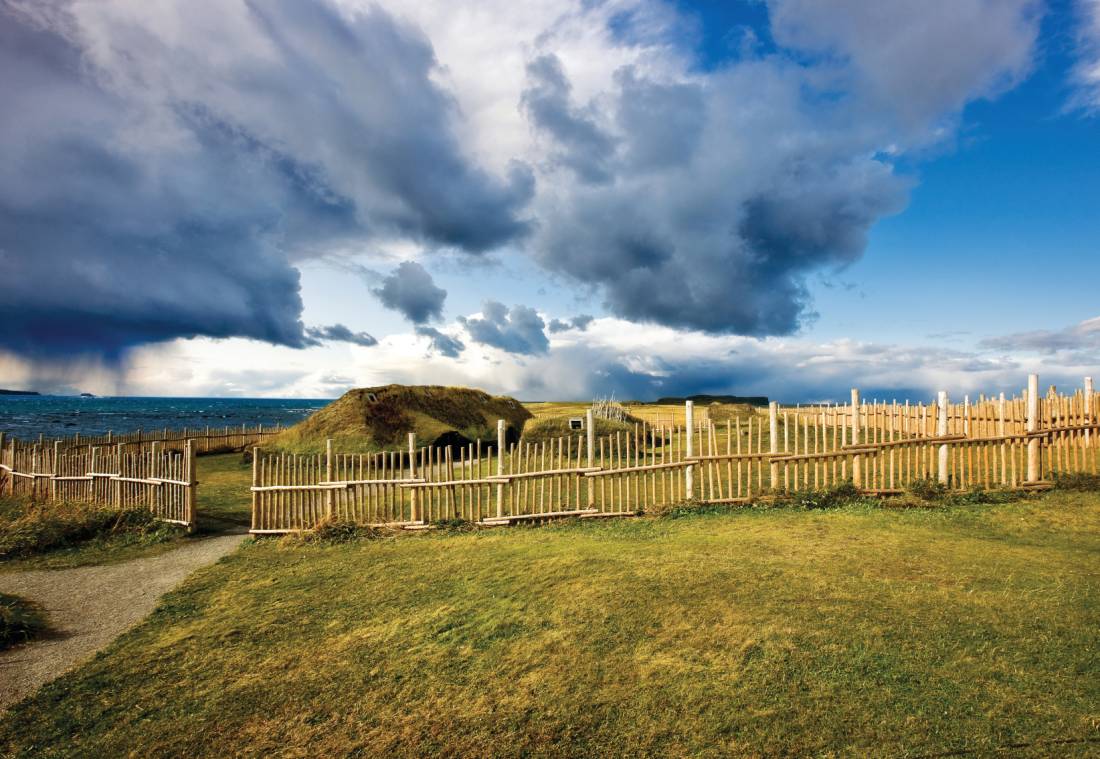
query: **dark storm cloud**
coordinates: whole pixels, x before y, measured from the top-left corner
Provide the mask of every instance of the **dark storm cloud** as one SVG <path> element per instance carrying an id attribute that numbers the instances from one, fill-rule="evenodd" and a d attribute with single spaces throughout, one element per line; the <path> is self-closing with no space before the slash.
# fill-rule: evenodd
<path id="1" fill-rule="evenodd" d="M 515 305 L 510 310 L 503 304 L 493 301 L 486 301 L 483 305 L 481 318 L 460 319 L 474 342 L 498 348 L 510 353 L 526 355 L 546 354 L 549 349 L 549 341 L 545 333 L 545 323 L 534 309 L 522 305 Z"/>
<path id="2" fill-rule="evenodd" d="M 753 335 L 787 334 L 799 329 L 809 310 L 804 275 L 819 268 L 844 266 L 861 256 L 871 224 L 904 205 L 906 183 L 868 152 L 854 156 L 848 136 L 828 130 L 828 112 L 803 110 L 798 101 L 799 79 L 765 66 L 750 76 L 731 72 L 716 74 L 708 86 L 651 83 L 629 68 L 619 72 L 612 97 L 624 151 L 607 165 L 616 180 L 603 186 L 578 186 L 572 194 L 542 208 L 546 220 L 537 239 L 536 256 L 545 267 L 601 287 L 607 306 L 616 316 L 711 332 Z M 748 97 L 755 107 L 743 108 Z"/>
<path id="3" fill-rule="evenodd" d="M 430 273 L 418 262 L 402 262 L 389 276 L 385 277 L 380 287 L 372 290 L 386 307 L 398 311 L 415 324 L 422 324 L 430 320 L 442 318 L 442 310 L 447 291 L 435 285 Z"/>
<path id="4" fill-rule="evenodd" d="M 465 344 L 460 340 L 445 334 L 434 328 L 425 326 L 416 326 L 415 333 L 419 336 L 429 338 L 432 350 L 443 356 L 451 358 L 457 358 L 465 348 Z"/>
<path id="5" fill-rule="evenodd" d="M 527 86 L 521 98 L 522 105 L 535 127 L 550 136 L 558 147 L 555 158 L 569 168 L 584 182 L 599 183 L 608 181 L 611 176 L 606 166 L 615 150 L 615 141 L 606 134 L 591 116 L 570 103 L 571 86 L 556 55 L 543 55 L 527 65 Z"/>
<path id="6" fill-rule="evenodd" d="M 558 333 L 574 329 L 580 331 L 584 331 L 594 319 L 592 315 L 580 314 L 568 320 L 552 319 L 548 326 L 549 333 Z"/>
<path id="7" fill-rule="evenodd" d="M 566 69 L 552 52 L 541 51 L 528 68 L 522 105 L 532 127 L 551 142 L 560 162 L 541 166 L 540 187 L 554 189 L 535 200 L 539 225 L 532 250 L 542 266 L 600 289 L 612 314 L 633 320 L 720 333 L 767 335 L 794 333 L 814 315 L 805 281 L 809 274 L 840 270 L 863 255 L 869 230 L 878 220 L 905 207 L 911 180 L 894 172 L 894 157 L 949 140 L 960 110 L 972 99 L 996 95 L 1027 74 L 1038 27 L 1033 0 L 967 0 L 937 4 L 934 12 L 917 2 L 884 3 L 869 12 L 865 1 L 768 0 L 777 48 L 757 58 L 750 53 L 711 70 L 674 75 L 640 64 L 617 71 L 613 85 L 584 102 L 576 102 Z"/>
<path id="8" fill-rule="evenodd" d="M 305 330 L 306 339 L 308 344 L 315 345 L 325 342 L 344 342 L 365 347 L 377 345 L 377 340 L 371 335 L 365 332 L 355 332 L 340 323 L 326 326 L 310 327 Z"/>
<path id="9" fill-rule="evenodd" d="M 0 11 L 0 269 L 0 347 L 33 357 L 97 353 L 114 360 L 132 345 L 187 336 L 243 336 L 296 347 L 312 344 L 300 320 L 299 274 L 291 263 L 350 241 L 397 237 L 479 253 L 526 234 L 527 222 L 519 215 L 533 192 L 532 172 L 518 164 L 502 182 L 468 162 L 453 132 L 455 104 L 431 79 L 436 65 L 431 45 L 420 33 L 377 8 L 349 15 L 324 2 L 217 3 L 196 1 L 183 12 L 154 5 L 144 12 L 120 3 L 6 3 Z M 421 302 L 417 315 L 438 313 L 433 304 Z"/>

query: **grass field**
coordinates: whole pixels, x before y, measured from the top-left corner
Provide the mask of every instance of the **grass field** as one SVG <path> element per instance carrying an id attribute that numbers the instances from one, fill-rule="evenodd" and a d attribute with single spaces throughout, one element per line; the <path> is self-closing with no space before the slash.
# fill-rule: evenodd
<path id="1" fill-rule="evenodd" d="M 994 506 L 896 510 L 858 506 L 829 511 L 773 509 L 478 532 L 445 532 L 339 543 L 261 540 L 191 577 L 152 617 L 89 663 L 14 708 L 0 726 L 0 754 L 13 756 L 186 755 L 624 756 L 833 755 L 921 756 L 1009 747 L 1031 755 L 1084 755 L 1100 753 L 1100 585 L 1100 495 L 1053 492 L 1040 498 Z"/>
<path id="2" fill-rule="evenodd" d="M 199 482 L 197 493 L 197 508 L 202 529 L 217 531 L 229 524 L 250 526 L 251 504 L 251 465 L 245 462 L 242 453 L 228 453 L 197 458 L 197 475 Z M 210 519 L 218 521 L 211 525 Z"/>

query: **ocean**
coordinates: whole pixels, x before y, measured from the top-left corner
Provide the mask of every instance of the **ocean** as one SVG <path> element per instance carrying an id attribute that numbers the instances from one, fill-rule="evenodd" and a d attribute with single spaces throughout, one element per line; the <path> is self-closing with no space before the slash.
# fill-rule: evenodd
<path id="1" fill-rule="evenodd" d="M 327 404 L 331 400 L 203 398 L 28 396 L 0 395 L 0 430 L 21 439 L 35 439 L 41 434 L 48 438 L 74 435 L 93 435 L 168 428 L 271 425 L 292 425 Z"/>

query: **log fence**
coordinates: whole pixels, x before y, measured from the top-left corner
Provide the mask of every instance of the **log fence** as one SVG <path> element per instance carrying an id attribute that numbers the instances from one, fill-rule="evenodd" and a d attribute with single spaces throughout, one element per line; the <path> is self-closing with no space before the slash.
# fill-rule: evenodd
<path id="1" fill-rule="evenodd" d="M 40 434 L 34 441 L 19 441 L 27 445 L 37 444 L 42 449 L 59 444 L 65 450 L 75 450 L 122 445 L 129 446 L 147 446 L 155 443 L 165 450 L 182 451 L 189 440 L 196 455 L 243 450 L 262 443 L 283 431 L 282 425 L 266 426 L 261 424 L 254 427 L 245 426 L 165 428 L 150 430 L 140 429 L 129 433 L 115 434 L 111 430 L 101 435 L 75 435 L 50 439 Z M 17 436 L 6 434 L 8 440 L 18 440 Z"/>
<path id="2" fill-rule="evenodd" d="M 13 438 L 5 445 L 4 434 L 0 432 L 0 495 L 50 502 L 79 502 L 114 508 L 146 507 L 159 520 L 183 525 L 192 531 L 196 525 L 196 508 L 195 447 L 187 440 L 179 450 L 152 441 L 148 446 L 121 445 L 66 448 L 59 440 L 46 447 L 35 444 L 19 446 Z"/>
<path id="3" fill-rule="evenodd" d="M 953 402 L 942 392 L 930 405 L 865 402 L 855 390 L 850 404 L 781 408 L 774 402 L 766 411 L 721 423 L 698 417 L 692 403 L 686 403 L 683 425 L 637 424 L 633 431 L 595 438 L 590 410 L 582 434 L 549 441 L 506 444 L 502 428 L 494 445 L 484 440 L 453 448 L 418 447 L 414 435 L 402 453 L 342 454 L 329 449 L 319 456 L 254 453 L 252 532 L 306 531 L 324 519 L 416 529 L 456 518 L 489 526 L 567 516 L 586 518 L 630 515 L 687 501 L 737 504 L 792 491 L 826 488 L 850 482 L 867 494 L 897 495 L 920 481 L 936 481 L 951 489 L 1044 488 L 1059 474 L 1097 473 L 1100 462 L 1098 403 L 1089 380 L 1083 393 L 1039 396 L 1036 376 L 1020 398 Z"/>

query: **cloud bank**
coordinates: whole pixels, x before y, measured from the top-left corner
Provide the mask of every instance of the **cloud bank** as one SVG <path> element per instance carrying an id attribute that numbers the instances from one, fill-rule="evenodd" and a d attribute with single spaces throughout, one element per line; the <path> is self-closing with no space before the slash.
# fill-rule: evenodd
<path id="1" fill-rule="evenodd" d="M 183 4 L 37 1 L 0 4 L 0 88 L 6 100 L 0 116 L 0 316 L 7 327 L 0 336 L 0 347 L 38 357 L 94 353 L 115 358 L 132 345 L 194 335 L 248 337 L 298 348 L 310 344 L 300 319 L 299 275 L 292 263 L 353 241 L 399 239 L 481 253 L 524 235 L 529 227 L 521 212 L 533 191 L 531 173 L 517 163 L 503 179 L 486 173 L 466 154 L 455 135 L 456 103 L 434 80 L 439 68 L 430 43 L 419 30 L 375 6 L 351 12 L 326 2 L 191 2 Z"/>

